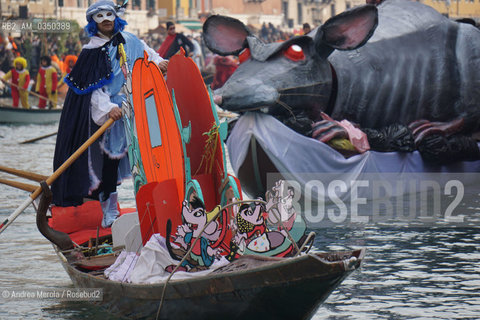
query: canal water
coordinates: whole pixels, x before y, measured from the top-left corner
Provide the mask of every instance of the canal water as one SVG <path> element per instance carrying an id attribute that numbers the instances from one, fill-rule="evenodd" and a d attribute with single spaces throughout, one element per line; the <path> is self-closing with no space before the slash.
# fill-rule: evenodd
<path id="1" fill-rule="evenodd" d="M 312 228 L 317 234 L 315 244 L 319 250 L 337 250 L 367 248 L 365 262 L 361 268 L 351 274 L 317 311 L 312 319 L 480 319 L 480 194 L 472 193 L 468 198 L 462 212 L 469 222 L 455 225 L 447 223 L 412 224 L 394 220 L 354 226 L 338 224 L 326 227 L 317 224 Z M 62 267 L 49 242 L 36 230 L 34 210 L 30 206 L 15 222 L 0 235 L 0 319 L 115 319 L 96 306 L 86 302 L 65 302 L 41 299 L 11 300 L 1 297 L 4 291 L 38 288 L 53 289 L 73 288 L 71 281 Z M 55 136 L 32 144 L 22 145 L 18 142 L 56 131 L 56 124 L 42 126 L 36 125 L 18 126 L 0 125 L 0 165 L 21 169 L 47 175 L 51 173 Z M 0 185 L 0 220 L 4 221 L 28 196 L 27 192 Z M 122 207 L 135 205 L 131 183 L 125 182 L 119 191 Z M 13 179 L 11 175 L 0 173 L 0 178 Z"/>

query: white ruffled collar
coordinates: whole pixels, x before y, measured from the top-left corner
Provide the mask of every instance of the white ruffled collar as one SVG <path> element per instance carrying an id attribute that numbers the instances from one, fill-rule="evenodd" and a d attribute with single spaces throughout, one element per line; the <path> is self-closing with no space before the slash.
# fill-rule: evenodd
<path id="1" fill-rule="evenodd" d="M 98 31 L 97 34 L 97 35 L 91 37 L 89 43 L 83 46 L 83 49 L 92 49 L 97 48 L 102 46 L 113 38 L 118 32 L 116 33 L 111 37 L 109 37 L 105 35 Z"/>

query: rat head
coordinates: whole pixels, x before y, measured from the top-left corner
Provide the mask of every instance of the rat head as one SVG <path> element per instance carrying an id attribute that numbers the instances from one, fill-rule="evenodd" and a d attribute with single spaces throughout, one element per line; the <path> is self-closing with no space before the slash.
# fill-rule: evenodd
<path id="1" fill-rule="evenodd" d="M 252 225 L 259 225 L 263 224 L 264 220 L 262 215 L 260 214 L 265 211 L 264 206 L 260 203 L 254 203 L 252 204 L 244 204 L 240 206 L 239 212 L 237 216 L 237 222 L 243 220 L 247 221 Z"/>
<path id="2" fill-rule="evenodd" d="M 236 112 L 259 110 L 273 114 L 295 114 L 304 110 L 314 119 L 319 117 L 320 112 L 325 110 L 335 97 L 331 97 L 332 93 L 333 72 L 327 58 L 335 50 L 353 50 L 363 45 L 371 36 L 376 27 L 378 18 L 376 6 L 366 5 L 340 14 L 328 20 L 325 24 L 306 35 L 292 38 L 287 41 L 267 44 L 254 37 L 242 22 L 232 18 L 218 15 L 209 17 L 203 27 L 205 44 L 213 52 L 222 55 L 239 55 L 240 64 L 235 72 L 222 87 L 216 90 L 214 100 L 222 108 Z"/>
<path id="3" fill-rule="evenodd" d="M 212 221 L 212 217 L 214 216 L 217 211 L 213 210 L 212 212 L 206 212 L 205 207 L 203 203 L 198 197 L 194 197 L 190 203 L 184 201 L 182 209 L 182 218 L 184 223 L 192 230 L 194 238 L 200 236 L 200 233 L 207 223 L 209 225 L 205 228 L 204 232 L 207 236 L 213 234 L 218 229 L 218 225 L 216 221 Z"/>

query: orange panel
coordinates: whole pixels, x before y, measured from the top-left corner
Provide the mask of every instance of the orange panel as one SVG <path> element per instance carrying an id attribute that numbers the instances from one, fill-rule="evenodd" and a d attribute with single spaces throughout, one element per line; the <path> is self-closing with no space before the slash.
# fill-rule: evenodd
<path id="1" fill-rule="evenodd" d="M 192 59 L 179 55 L 175 55 L 169 60 L 167 79 L 167 84 L 170 91 L 174 89 L 175 98 L 179 111 L 183 127 L 187 126 L 189 121 L 191 121 L 192 133 L 190 142 L 186 147 L 187 155 L 190 159 L 192 179 L 197 175 L 208 174 L 210 169 L 213 176 L 215 187 L 213 190 L 202 190 L 203 194 L 212 193 L 214 197 L 216 204 L 220 204 L 220 196 L 217 191 L 221 184 L 224 175 L 223 156 L 220 138 L 216 143 L 215 152 L 213 162 L 208 161 L 204 159 L 202 164 L 202 157 L 205 153 L 205 146 L 208 138 L 204 133 L 209 132 L 215 123 L 215 120 L 212 112 L 209 95 L 200 72 Z M 206 209 L 210 211 L 214 207 L 207 206 Z"/>
<path id="2" fill-rule="evenodd" d="M 138 212 L 142 237 L 143 245 L 147 242 L 154 233 L 160 233 L 163 237 L 167 238 L 166 229 L 167 222 L 169 219 L 172 223 L 172 234 L 175 234 L 177 226 L 182 224 L 181 215 L 181 201 L 178 201 L 178 194 L 175 180 L 171 179 L 160 182 L 149 183 L 141 187 L 138 192 L 136 198 Z"/>
<path id="3" fill-rule="evenodd" d="M 184 198 L 185 172 L 181 136 L 176 121 L 173 106 L 170 95 L 162 75 L 156 64 L 145 59 L 138 59 L 134 65 L 132 73 L 132 97 L 135 115 L 135 121 L 139 146 L 146 178 L 149 183 L 155 181 L 160 182 L 171 179 L 175 179 L 177 187 L 180 204 Z"/>

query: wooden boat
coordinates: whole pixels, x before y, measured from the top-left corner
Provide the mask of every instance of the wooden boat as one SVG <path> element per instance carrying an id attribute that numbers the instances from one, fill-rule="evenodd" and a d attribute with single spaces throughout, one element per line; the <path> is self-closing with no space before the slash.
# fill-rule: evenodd
<path id="1" fill-rule="evenodd" d="M 16 108 L 4 106 L 0 106 L 0 123 L 25 124 L 33 123 L 34 124 L 42 124 L 55 122 L 59 121 L 62 109 L 31 109 Z"/>
<path id="2" fill-rule="evenodd" d="M 324 254 L 309 254 L 294 258 L 262 258 L 254 256 L 244 256 L 226 267 L 215 270 L 208 276 L 185 280 L 171 280 L 166 289 L 163 306 L 158 319 L 309 319 L 317 308 L 342 281 L 359 266 L 363 258 L 364 250 Z M 68 258 L 57 249 L 57 253 L 76 288 L 103 288 L 103 304 L 111 313 L 124 316 L 130 319 L 145 318 L 152 319 L 157 313 L 165 283 L 140 285 L 109 281 L 97 272 L 84 272 L 72 265 Z"/>
<path id="3" fill-rule="evenodd" d="M 178 279 L 152 284 L 136 284 L 113 281 L 105 278 L 103 271 L 106 266 L 92 267 L 95 263 L 95 256 L 88 260 L 79 257 L 80 250 L 64 249 L 69 248 L 68 241 L 64 242 L 66 234 L 53 229 L 47 225 L 46 213 L 49 204 L 48 189 L 45 189 L 37 212 L 37 225 L 41 233 L 50 240 L 64 268 L 77 288 L 100 288 L 103 292 L 103 301 L 97 302 L 111 313 L 131 319 L 152 319 L 158 313 L 161 300 L 164 301 L 157 319 L 248 319 L 309 319 L 318 307 L 347 276 L 361 265 L 365 252 L 364 248 L 360 250 L 324 253 L 310 253 L 288 258 L 267 257 L 246 255 L 227 265 L 214 270 L 207 275 L 186 279 Z M 95 214 L 95 210 L 90 210 L 89 214 Z M 109 235 L 103 234 L 103 239 Z"/>
<path id="4" fill-rule="evenodd" d="M 239 226 L 238 218 L 243 212 L 252 213 L 253 209 L 248 204 L 246 209 L 239 209 L 230 220 L 228 208 L 249 200 L 240 200 L 237 180 L 226 173 L 226 165 L 223 150 L 222 130 L 205 87 L 200 86 L 198 90 L 205 93 L 205 103 L 185 103 L 184 108 L 202 108 L 204 113 L 210 113 L 206 123 L 197 123 L 191 130 L 186 130 L 179 119 L 170 118 L 177 123 L 179 132 L 195 135 L 177 142 L 182 145 L 185 162 L 185 182 L 180 189 L 193 207 L 195 201 L 203 201 L 204 207 L 189 208 L 184 197 L 178 199 L 177 184 L 171 176 L 160 172 L 166 180 L 152 181 L 140 186 L 136 195 L 139 226 L 143 244 L 149 239 L 153 230 L 165 239 L 167 253 L 177 265 L 171 272 L 169 262 L 155 267 L 169 278 L 151 284 L 122 282 L 108 279 L 103 272 L 114 263 L 119 252 L 112 242 L 117 233 L 108 228 L 99 228 L 102 215 L 101 205 L 96 201 L 86 202 L 80 206 L 64 208 L 50 207 L 51 193 L 46 183 L 42 183 L 43 192 L 37 211 L 37 225 L 39 230 L 52 244 L 70 278 L 77 288 L 98 288 L 103 290 L 103 300 L 98 302 L 110 312 L 131 319 L 143 318 L 176 319 L 244 319 L 248 317 L 271 319 L 305 319 L 311 317 L 316 309 L 349 274 L 360 266 L 365 254 L 365 250 L 325 253 L 308 253 L 313 243 L 313 237 L 282 236 L 282 232 L 290 232 L 282 223 L 274 229 L 261 229 L 259 225 L 248 225 L 254 227 L 249 243 L 254 242 L 262 236 L 267 240 L 269 231 L 282 241 L 254 255 L 235 249 L 234 229 L 237 236 L 243 232 Z M 190 161 L 200 169 L 205 146 L 213 146 L 210 159 L 213 171 L 190 170 Z M 195 65 L 181 56 L 172 59 L 168 68 L 190 68 Z M 185 279 L 171 278 L 173 274 L 180 266 L 191 274 L 199 270 L 204 272 Z M 101 256 L 92 243 L 105 243 L 114 253 Z M 213 143 L 208 145 L 203 134 L 213 126 L 221 131 L 214 135 Z M 174 78 L 171 84 L 178 92 L 179 101 L 186 101 L 186 92 Z M 223 254 L 224 265 L 216 268 L 208 258 Z M 189 245 L 179 246 L 180 228 L 196 239 L 190 242 L 185 235 L 181 240 Z M 157 67 L 152 64 L 146 65 L 144 59 L 137 61 L 145 72 Z M 196 150 L 185 147 L 185 141 L 196 141 L 201 147 Z M 192 111 L 191 115 L 183 115 L 194 123 L 200 115 Z M 226 196 L 227 186 L 237 201 L 228 203 L 232 198 Z M 173 108 L 168 102 L 156 106 L 159 108 Z M 250 200 L 256 210 L 261 207 L 257 200 Z M 204 85 L 199 74 L 186 78 L 195 78 Z M 177 230 L 175 237 L 169 229 L 169 225 Z M 46 212 L 51 208 L 51 218 L 47 221 Z M 213 232 L 205 231 L 209 226 L 216 226 Z M 141 140 L 146 139 L 140 133 L 136 136 Z M 210 183 L 201 177 L 209 175 Z M 136 126 L 145 130 L 144 123 Z M 187 197 L 195 193 L 193 201 Z M 192 252 L 197 247 L 202 253 Z M 137 113 L 135 120 L 139 120 L 141 114 Z M 165 83 L 156 84 L 154 90 Z M 205 217 L 205 223 L 197 222 Z M 198 220 L 190 222 L 191 216 Z M 149 120 L 160 120 L 155 116 Z M 140 253 L 136 249 L 129 252 Z M 116 222 L 112 227 L 116 231 Z"/>

